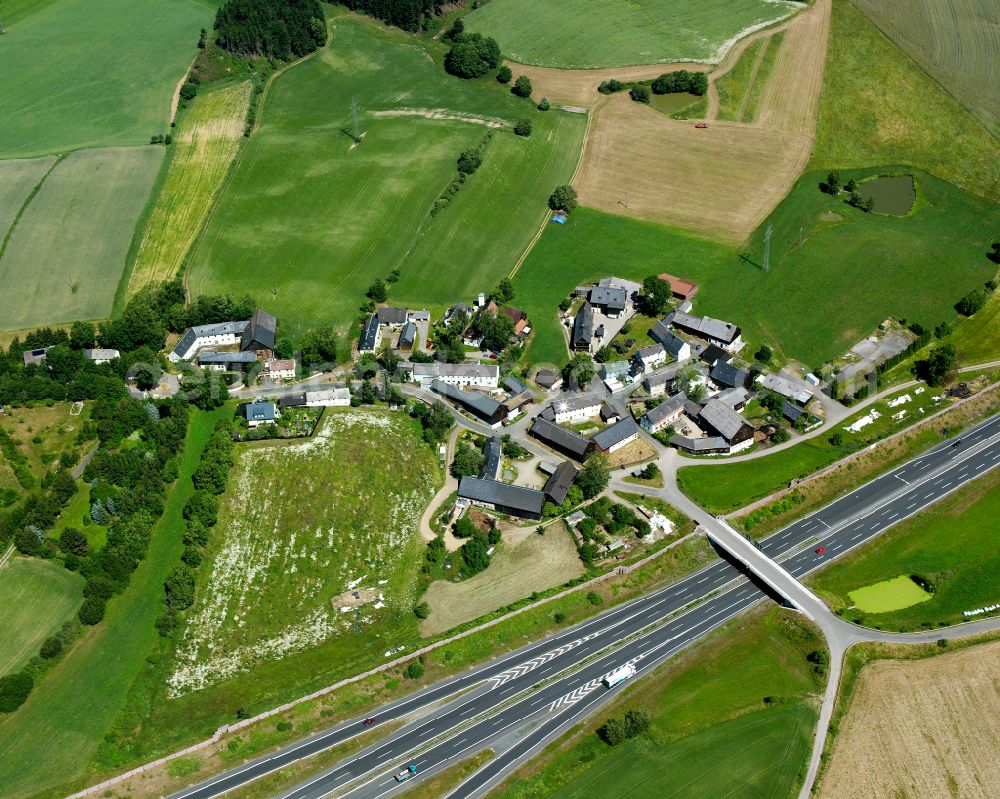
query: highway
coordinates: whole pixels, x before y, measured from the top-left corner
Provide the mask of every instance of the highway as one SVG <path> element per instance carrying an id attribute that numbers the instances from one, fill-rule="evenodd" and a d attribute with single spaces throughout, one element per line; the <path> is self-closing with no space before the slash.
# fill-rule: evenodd
<path id="1" fill-rule="evenodd" d="M 412 757 L 420 775 L 437 771 L 491 744 L 499 754 L 448 796 L 457 799 L 479 797 L 541 747 L 619 691 L 602 687 L 600 678 L 625 662 L 633 662 L 639 676 L 764 599 L 766 594 L 726 560 L 720 560 L 679 581 L 449 680 L 387 705 L 375 712 L 376 726 L 420 712 L 418 717 L 345 762 L 338 763 L 283 795 L 287 799 L 318 799 L 341 787 L 353 799 L 375 799 L 406 788 L 391 776 Z M 958 440 L 943 443 L 760 542 L 760 550 L 799 578 L 860 545 L 1000 463 L 1000 418 L 999 414 L 962 434 Z M 173 799 L 211 799 L 286 765 L 349 739 L 368 729 L 356 718 L 174 795 Z M 449 703 L 442 700 L 480 684 Z M 618 643 L 619 648 L 610 654 L 605 651 Z"/>

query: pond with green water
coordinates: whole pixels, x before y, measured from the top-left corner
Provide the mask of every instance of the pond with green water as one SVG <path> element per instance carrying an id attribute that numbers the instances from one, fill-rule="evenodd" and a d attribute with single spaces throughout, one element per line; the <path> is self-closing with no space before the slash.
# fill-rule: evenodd
<path id="1" fill-rule="evenodd" d="M 900 175 L 898 176 L 880 176 L 875 179 L 858 184 L 858 191 L 865 200 L 872 199 L 874 205 L 872 210 L 877 213 L 903 216 L 911 210 L 916 198 L 916 190 L 912 175 Z"/>

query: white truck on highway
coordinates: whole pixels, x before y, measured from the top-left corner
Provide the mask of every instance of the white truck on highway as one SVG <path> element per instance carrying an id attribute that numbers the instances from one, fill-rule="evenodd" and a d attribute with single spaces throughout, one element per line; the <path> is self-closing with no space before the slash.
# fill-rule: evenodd
<path id="1" fill-rule="evenodd" d="M 415 764 L 409 764 L 407 768 L 395 774 L 395 780 L 398 782 L 402 782 L 410 779 L 416 775 L 417 771 Z"/>
<path id="2" fill-rule="evenodd" d="M 630 678 L 636 674 L 636 670 L 632 664 L 627 663 L 605 676 L 602 681 L 608 689 L 612 688 Z"/>

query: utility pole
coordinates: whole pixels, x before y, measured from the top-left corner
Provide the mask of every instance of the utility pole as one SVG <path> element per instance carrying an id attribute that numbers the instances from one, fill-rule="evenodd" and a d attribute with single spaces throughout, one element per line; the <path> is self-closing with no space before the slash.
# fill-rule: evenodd
<path id="1" fill-rule="evenodd" d="M 765 245 L 763 263 L 763 268 L 765 273 L 769 273 L 770 244 L 773 230 L 770 221 L 765 232 Z"/>
<path id="2" fill-rule="evenodd" d="M 352 97 L 351 106 L 351 113 L 353 132 L 353 137 L 356 144 L 361 142 L 358 120 L 359 105 L 356 99 Z"/>

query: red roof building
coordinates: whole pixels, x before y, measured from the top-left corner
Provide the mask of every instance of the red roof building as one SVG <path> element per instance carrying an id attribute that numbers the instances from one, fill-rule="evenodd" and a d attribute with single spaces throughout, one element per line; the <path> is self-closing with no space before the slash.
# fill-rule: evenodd
<path id="1" fill-rule="evenodd" d="M 677 298 L 683 300 L 690 300 L 697 293 L 698 287 L 697 283 L 664 273 L 661 273 L 659 278 L 669 283 L 673 294 Z"/>

